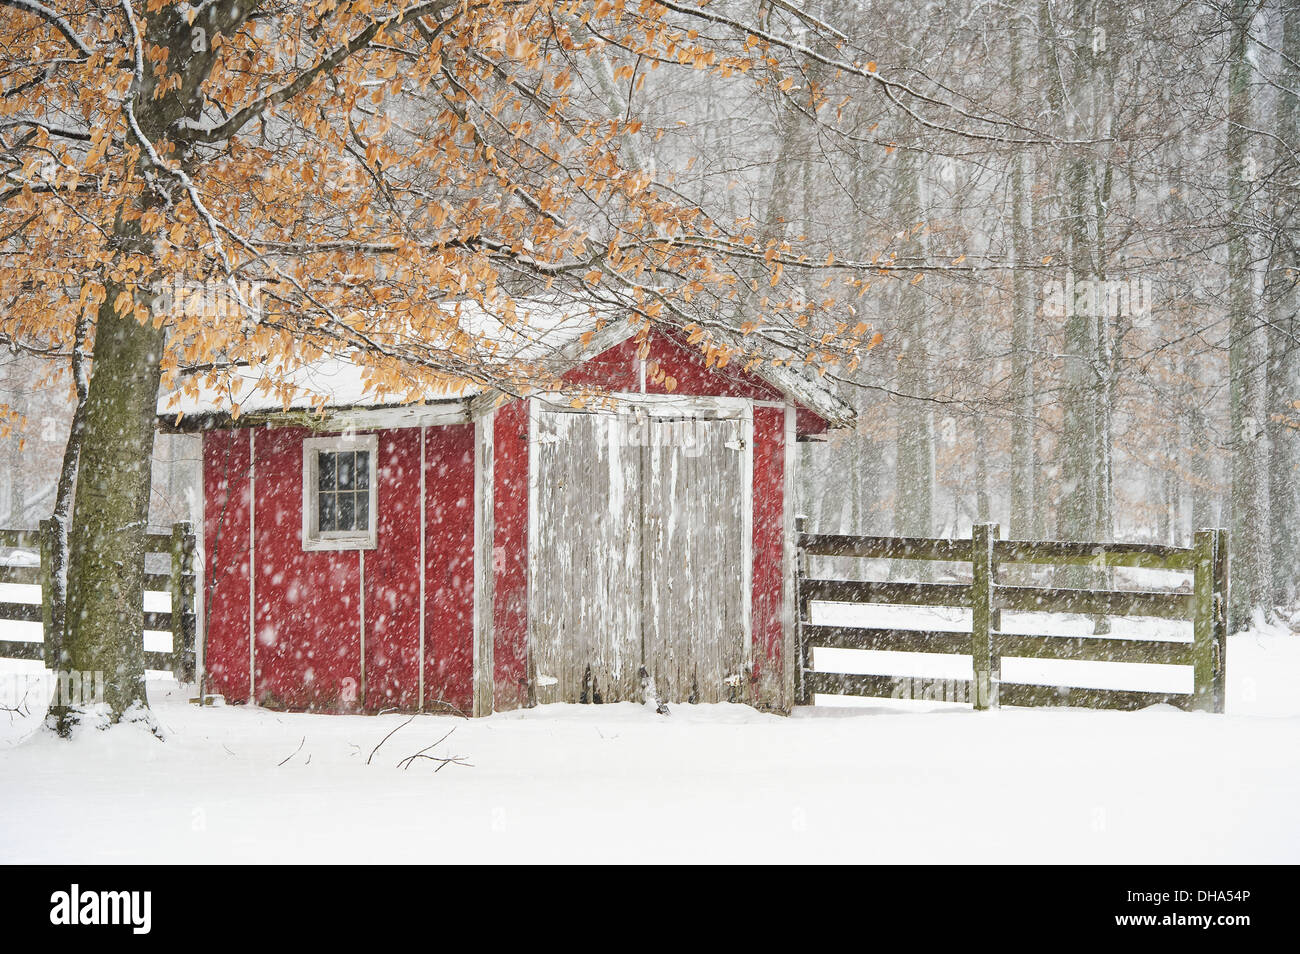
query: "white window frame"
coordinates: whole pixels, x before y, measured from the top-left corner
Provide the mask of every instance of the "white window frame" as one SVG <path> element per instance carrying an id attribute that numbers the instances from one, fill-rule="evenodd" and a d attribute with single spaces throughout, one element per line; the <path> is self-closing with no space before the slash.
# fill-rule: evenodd
<path id="1" fill-rule="evenodd" d="M 354 435 L 347 434 L 333 437 L 307 438 L 303 439 L 303 508 L 302 547 L 304 551 L 326 551 L 375 549 L 377 545 L 378 436 L 373 434 Z M 368 493 L 369 528 L 364 531 L 320 531 L 318 527 L 318 502 L 319 452 L 369 451 Z"/>

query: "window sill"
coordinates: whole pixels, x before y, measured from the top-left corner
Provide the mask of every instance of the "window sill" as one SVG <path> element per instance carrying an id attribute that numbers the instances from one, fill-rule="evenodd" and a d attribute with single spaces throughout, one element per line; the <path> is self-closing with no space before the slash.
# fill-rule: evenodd
<path id="1" fill-rule="evenodd" d="M 358 538 L 320 539 L 303 539 L 302 548 L 304 552 L 329 551 L 364 550 L 372 550 L 377 549 L 377 541 L 372 537 L 356 537 Z"/>

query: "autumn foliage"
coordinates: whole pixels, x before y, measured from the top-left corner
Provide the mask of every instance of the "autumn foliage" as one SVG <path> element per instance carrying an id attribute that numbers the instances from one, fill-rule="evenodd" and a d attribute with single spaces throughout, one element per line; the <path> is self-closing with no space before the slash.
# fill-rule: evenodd
<path id="1" fill-rule="evenodd" d="M 58 355 L 72 348 L 80 317 L 93 344 L 93 316 L 107 296 L 117 314 L 167 328 L 163 380 L 196 368 L 189 385 L 217 385 L 233 363 L 262 366 L 273 391 L 283 370 L 327 353 L 348 353 L 368 368 L 374 385 L 414 398 L 432 385 L 486 381 L 512 389 L 553 386 L 552 368 L 516 360 L 461 319 L 456 302 L 473 300 L 510 323 L 520 321 L 514 300 L 539 295 L 614 306 L 647 329 L 657 321 L 678 327 L 715 362 L 848 363 L 870 329 L 865 323 L 825 321 L 823 307 L 783 274 L 798 251 L 756 235 L 747 223 L 718 223 L 656 179 L 639 143 L 652 136 L 629 107 L 648 72 L 665 65 L 791 89 L 782 60 L 765 40 L 722 30 L 704 40 L 684 13 L 650 2 L 296 0 L 192 3 L 89 0 L 58 14 L 33 0 L 0 0 L 0 154 L 7 172 L 0 194 L 0 334 L 24 347 Z M 207 307 L 216 288 L 226 307 Z"/>

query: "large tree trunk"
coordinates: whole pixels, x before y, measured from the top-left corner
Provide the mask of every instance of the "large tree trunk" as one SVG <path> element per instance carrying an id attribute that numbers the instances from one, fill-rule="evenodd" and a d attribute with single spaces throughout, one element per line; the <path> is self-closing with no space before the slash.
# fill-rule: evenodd
<path id="1" fill-rule="evenodd" d="M 114 720 L 136 705 L 146 706 L 143 648 L 143 592 L 144 558 L 155 413 L 165 332 L 136 320 L 130 309 L 120 317 L 113 309 L 120 287 L 111 287 L 98 315 L 94 362 L 87 397 L 78 481 L 72 523 L 68 615 L 64 651 L 67 668 L 75 672 L 102 672 L 106 703 Z"/>
<path id="2" fill-rule="evenodd" d="M 68 592 L 70 568 L 70 524 L 78 474 L 88 395 L 89 349 L 94 319 L 88 309 L 77 320 L 71 364 L 76 400 L 57 485 L 51 520 L 53 531 L 50 578 L 50 632 L 46 633 L 48 659 L 53 661 L 56 674 L 65 673 L 69 670 L 66 645 Z M 57 692 L 51 702 L 49 713 L 61 735 L 68 731 L 69 700 Z"/>
<path id="3" fill-rule="evenodd" d="M 898 431 L 896 439 L 896 497 L 894 534 L 904 536 L 928 536 L 933 532 L 934 516 L 935 440 L 933 406 L 925 401 L 930 389 L 927 341 L 927 311 L 925 295 L 920 287 L 903 286 L 899 308 L 899 391 L 908 396 L 901 399 L 897 413 Z M 899 196 L 897 220 L 910 230 L 925 216 L 918 157 L 909 151 L 901 154 L 898 162 Z M 905 242 L 903 255 L 923 259 L 926 253 L 925 229 L 912 236 Z"/>
<path id="4" fill-rule="evenodd" d="M 1010 536 L 1029 540 L 1035 536 L 1037 503 L 1036 481 L 1037 399 L 1035 385 L 1035 304 L 1030 283 L 1030 272 L 1022 266 L 1030 260 L 1029 200 L 1026 170 L 1029 158 L 1023 149 L 1012 158 L 1011 181 L 1011 237 L 1017 267 L 1012 274 L 1012 366 L 1011 385 L 1013 400 L 1011 431 Z M 1013 22 L 1010 56 L 1010 86 L 1019 96 L 1027 93 L 1023 75 L 1025 25 L 1018 20 Z"/>
<path id="5" fill-rule="evenodd" d="M 1297 315 L 1298 305 L 1296 277 L 1288 272 L 1296 260 L 1299 190 L 1296 185 L 1300 170 L 1296 157 L 1300 150 L 1300 4 L 1284 4 L 1279 63 L 1282 79 L 1278 84 L 1275 129 L 1280 140 L 1275 146 L 1276 161 L 1272 170 L 1273 212 L 1277 219 L 1272 224 L 1275 241 L 1271 244 L 1267 290 L 1268 305 L 1272 316 L 1268 390 L 1270 449 L 1270 485 L 1272 518 L 1273 602 L 1282 606 L 1296 602 L 1300 580 L 1300 429 L 1300 415 L 1294 402 L 1300 401 L 1300 325 Z"/>
<path id="6" fill-rule="evenodd" d="M 1248 138 L 1252 123 L 1250 96 L 1249 29 L 1255 5 L 1248 0 L 1235 0 L 1227 12 L 1230 28 L 1228 113 L 1226 163 L 1229 179 L 1228 276 L 1230 348 L 1229 361 L 1231 416 L 1232 477 L 1231 553 L 1233 573 L 1230 604 L 1231 629 L 1247 627 L 1253 614 L 1268 608 L 1272 581 L 1269 566 L 1271 555 L 1268 497 L 1269 459 L 1266 413 L 1267 336 L 1259 315 L 1255 259 L 1250 224 L 1252 184 L 1247 179 Z"/>
<path id="7" fill-rule="evenodd" d="M 147 285 L 160 279 L 158 273 L 140 274 L 139 264 L 154 259 L 154 237 L 141 234 L 141 217 L 121 215 L 114 224 L 114 241 L 127 275 L 137 276 L 131 286 L 116 278 L 103 278 L 105 295 L 96 315 L 93 359 L 86 389 L 79 459 L 64 471 L 76 482 L 68 546 L 66 623 L 63 628 L 61 657 L 65 669 L 98 686 L 101 673 L 107 715 L 115 722 L 135 707 L 147 707 L 143 641 L 144 565 L 156 404 L 167 331 L 154 325 Z M 194 47 L 194 33 L 183 5 L 154 11 L 142 21 L 143 10 L 133 10 L 132 27 L 143 29 L 133 80 L 127 94 L 135 122 L 127 127 L 136 147 L 130 177 L 148 183 L 134 209 L 142 215 L 178 198 L 182 193 L 155 164 L 151 152 L 180 118 L 198 119 L 204 100 L 202 87 L 216 57 L 217 43 Z M 257 0 L 242 5 L 209 8 L 205 16 L 209 36 L 235 31 L 258 6 Z M 179 85 L 162 88 L 141 51 L 168 51 L 168 62 L 181 71 Z M 68 728 L 67 712 L 54 711 L 60 732 Z M 186 174 L 194 156 L 185 152 L 178 157 Z M 124 307 L 120 315 L 115 308 L 125 291 Z"/>

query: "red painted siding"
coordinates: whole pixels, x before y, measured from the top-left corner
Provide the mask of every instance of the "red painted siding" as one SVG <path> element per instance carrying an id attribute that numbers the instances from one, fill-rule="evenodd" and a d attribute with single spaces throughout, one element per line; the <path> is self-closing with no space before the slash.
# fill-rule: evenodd
<path id="1" fill-rule="evenodd" d="M 292 709 L 347 711 L 361 709 L 360 555 L 358 550 L 304 552 L 301 541 L 303 488 L 303 428 L 260 428 L 256 430 L 255 455 L 256 570 L 255 579 L 255 692 L 259 704 Z"/>
<path id="2" fill-rule="evenodd" d="M 249 460 L 247 431 L 208 431 L 203 436 L 205 578 L 205 653 L 206 691 L 222 694 L 231 702 L 247 701 L 249 693 L 248 650 Z"/>
<path id="3" fill-rule="evenodd" d="M 757 701 L 780 707 L 784 551 L 784 496 L 785 408 L 755 407 L 754 413 L 753 479 L 754 483 L 752 605 L 753 654 Z"/>
<path id="4" fill-rule="evenodd" d="M 493 624 L 494 708 L 499 711 L 523 707 L 527 702 L 527 613 L 528 433 L 529 422 L 527 402 L 518 400 L 496 410 L 494 424 L 494 619 Z"/>
<path id="5" fill-rule="evenodd" d="M 657 362 L 658 367 L 676 380 L 676 385 L 672 393 L 701 396 L 743 397 L 758 400 L 782 400 L 780 393 L 759 379 L 745 372 L 737 365 L 729 363 L 725 368 L 707 368 L 705 357 L 698 351 L 663 334 L 653 334 L 651 338 L 647 361 Z M 657 384 L 647 376 L 647 393 L 668 393 L 663 384 Z"/>
<path id="6" fill-rule="evenodd" d="M 562 376 L 567 384 L 577 386 L 589 386 L 612 391 L 639 391 L 638 346 L 636 340 L 628 340 L 597 355 Z"/>
<path id="7" fill-rule="evenodd" d="M 372 711 L 392 707 L 413 711 L 419 707 L 419 632 L 420 594 L 418 570 L 420 559 L 420 429 L 385 430 L 379 434 L 377 521 L 377 549 L 365 552 L 365 586 L 366 708 Z"/>
<path id="8" fill-rule="evenodd" d="M 434 712 L 448 705 L 465 714 L 472 711 L 473 657 L 474 425 L 462 424 L 426 429 L 426 667 L 425 678 L 426 708 Z"/>
<path id="9" fill-rule="evenodd" d="M 782 395 L 764 381 L 732 364 L 722 368 L 708 368 L 705 357 L 698 350 L 662 333 L 656 332 L 651 335 L 646 361 L 657 362 L 658 368 L 676 380 L 672 393 L 698 396 L 744 397 L 759 400 L 782 400 Z M 571 385 L 584 385 L 614 391 L 637 391 L 641 388 L 638 364 L 638 343 L 634 340 L 628 340 L 601 353 L 564 375 L 565 382 Z M 666 387 L 647 377 L 647 393 L 668 393 Z"/>
<path id="10" fill-rule="evenodd" d="M 796 408 L 796 434 L 800 437 L 815 435 L 824 435 L 828 430 L 828 426 L 825 420 L 815 413 L 804 408 Z"/>

